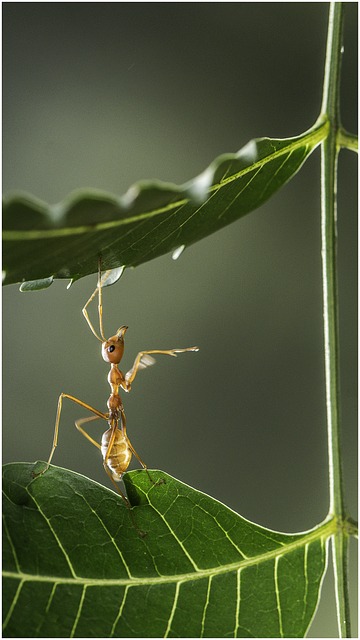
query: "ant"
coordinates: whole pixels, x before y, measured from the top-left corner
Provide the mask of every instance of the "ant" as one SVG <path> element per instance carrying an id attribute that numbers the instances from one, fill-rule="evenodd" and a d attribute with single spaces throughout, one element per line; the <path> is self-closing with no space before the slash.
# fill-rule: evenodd
<path id="1" fill-rule="evenodd" d="M 149 354 L 163 354 L 176 357 L 178 353 L 190 351 L 199 351 L 198 347 L 192 347 L 183 349 L 155 350 L 140 351 L 136 356 L 133 366 L 125 375 L 118 367 L 124 352 L 124 336 L 128 328 L 126 325 L 122 325 L 112 337 L 106 339 L 103 329 L 102 306 L 102 289 L 111 278 L 111 269 L 101 274 L 101 263 L 99 259 L 98 281 L 97 287 L 88 300 L 82 310 L 84 316 L 92 333 L 102 344 L 102 356 L 105 362 L 109 363 L 111 368 L 108 376 L 111 392 L 107 402 L 108 412 L 105 413 L 96 409 L 79 399 L 66 393 L 61 393 L 58 400 L 52 449 L 44 470 L 37 475 L 41 475 L 46 472 L 49 467 L 58 442 L 58 434 L 63 400 L 65 397 L 93 413 L 93 416 L 82 418 L 75 421 L 76 428 L 95 446 L 102 451 L 104 469 L 130 511 L 131 506 L 128 499 L 118 485 L 129 466 L 133 454 L 148 474 L 151 483 L 156 484 L 151 478 L 146 465 L 142 460 L 131 443 L 127 435 L 126 424 L 126 418 L 122 401 L 119 392 L 119 387 L 126 392 L 130 392 L 134 380 L 139 370 L 146 368 L 154 364 L 156 360 Z M 102 419 L 107 422 L 108 428 L 104 433 L 100 444 L 85 431 L 83 425 L 97 419 Z M 100 335 L 96 332 L 88 316 L 87 307 L 98 294 L 98 310 Z"/>

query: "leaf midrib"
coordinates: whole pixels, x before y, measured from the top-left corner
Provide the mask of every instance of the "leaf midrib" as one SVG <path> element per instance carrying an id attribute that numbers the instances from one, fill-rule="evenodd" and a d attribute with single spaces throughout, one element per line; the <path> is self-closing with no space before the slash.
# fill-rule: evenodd
<path id="1" fill-rule="evenodd" d="M 72 585 L 101 586 L 138 586 L 193 581 L 244 569 L 260 564 L 269 560 L 279 558 L 317 540 L 325 540 L 335 533 L 337 525 L 335 517 L 331 517 L 315 528 L 310 531 L 301 538 L 283 547 L 279 547 L 260 555 L 212 568 L 195 571 L 191 573 L 178 574 L 167 576 L 122 578 L 106 579 L 75 577 L 77 578 L 50 576 L 43 576 L 36 574 L 30 574 L 22 572 L 7 571 L 3 571 L 3 577 L 6 578 L 19 580 L 22 582 L 40 582 Z"/>
<path id="2" fill-rule="evenodd" d="M 164 213 L 168 213 L 175 209 L 183 206 L 189 203 L 189 197 L 170 203 L 163 207 L 125 218 L 105 222 L 91 225 L 84 225 L 77 227 L 65 227 L 56 229 L 36 230 L 3 230 L 3 239 L 12 241 L 21 240 L 31 240 L 69 236 L 92 232 L 93 233 L 127 225 L 155 217 Z M 269 162 L 287 153 L 305 145 L 311 140 L 313 149 L 326 137 L 329 123 L 326 121 L 321 123 L 319 127 L 315 124 L 308 133 L 299 137 L 299 143 L 295 143 L 293 138 L 291 142 L 279 151 L 275 151 L 269 156 L 258 161 L 223 179 L 219 182 L 209 187 L 208 191 L 209 193 L 217 191 L 224 187 L 231 182 L 238 179 L 247 173 L 265 165 Z"/>

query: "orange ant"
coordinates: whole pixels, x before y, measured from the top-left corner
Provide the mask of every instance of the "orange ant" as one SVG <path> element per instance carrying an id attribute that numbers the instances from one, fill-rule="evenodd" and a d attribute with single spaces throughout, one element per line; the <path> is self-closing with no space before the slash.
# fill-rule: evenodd
<path id="1" fill-rule="evenodd" d="M 67 398 L 96 415 L 79 419 L 75 421 L 76 428 L 95 446 L 102 451 L 104 469 L 128 508 L 130 509 L 130 504 L 127 498 L 118 485 L 129 466 L 132 456 L 135 456 L 152 481 L 146 465 L 142 460 L 128 438 L 126 428 L 126 419 L 123 405 L 119 392 L 119 387 L 126 392 L 130 392 L 132 384 L 139 370 L 154 365 L 155 359 L 149 354 L 163 354 L 176 357 L 177 353 L 192 351 L 198 351 L 198 347 L 192 347 L 183 349 L 155 350 L 142 351 L 138 353 L 131 369 L 124 375 L 118 366 L 123 356 L 124 348 L 124 335 L 128 328 L 125 324 L 117 330 L 115 335 L 106 340 L 103 329 L 102 308 L 102 288 L 111 282 L 111 276 L 112 270 L 107 270 L 101 276 L 101 265 L 99 260 L 98 285 L 84 306 L 82 312 L 93 334 L 102 344 L 102 358 L 111 365 L 108 379 L 111 389 L 111 393 L 107 402 L 108 412 L 104 413 L 73 396 L 62 392 L 59 397 L 54 432 L 53 445 L 45 469 L 37 475 L 41 475 L 49 468 L 58 440 L 58 435 L 63 399 Z M 102 436 L 101 445 L 88 434 L 83 427 L 84 424 L 97 419 L 104 419 L 108 424 L 108 428 Z M 98 293 L 98 310 L 100 335 L 97 334 L 88 316 L 87 307 Z"/>

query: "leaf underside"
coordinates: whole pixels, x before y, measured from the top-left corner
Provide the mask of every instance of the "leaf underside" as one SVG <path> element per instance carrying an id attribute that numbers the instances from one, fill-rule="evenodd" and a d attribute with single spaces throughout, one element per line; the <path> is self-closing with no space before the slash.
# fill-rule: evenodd
<path id="1" fill-rule="evenodd" d="M 48 205 L 27 194 L 15 194 L 4 199 L 3 216 L 3 260 L 4 284 L 32 281 L 24 290 L 48 287 L 53 278 L 67 278 L 75 280 L 98 270 L 98 259 L 101 254 L 103 269 L 135 266 L 183 246 L 188 246 L 229 224 L 258 207 L 294 176 L 303 163 L 324 137 L 327 123 L 319 123 L 301 136 L 287 139 L 260 138 L 251 141 L 237 153 L 219 156 L 201 175 L 182 186 L 156 181 L 138 182 L 124 196 L 120 197 L 92 190 L 75 192 L 60 204 Z"/>
<path id="2" fill-rule="evenodd" d="M 326 524 L 305 533 L 290 535 L 267 530 L 244 519 L 219 502 L 160 471 L 151 472 L 154 480 L 164 479 L 167 484 L 152 486 L 144 470 L 126 473 L 124 479 L 137 524 L 148 535 L 140 537 L 121 498 L 110 490 L 76 473 L 55 467 L 34 480 L 32 476 L 34 464 L 14 463 L 3 467 L 4 511 L 4 584 L 3 593 L 4 637 L 304 637 L 316 609 L 320 587 L 327 560 L 327 535 Z"/>

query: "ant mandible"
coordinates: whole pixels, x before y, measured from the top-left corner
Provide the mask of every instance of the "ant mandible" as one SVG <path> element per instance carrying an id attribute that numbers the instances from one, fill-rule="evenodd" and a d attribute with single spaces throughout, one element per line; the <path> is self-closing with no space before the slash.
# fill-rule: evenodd
<path id="1" fill-rule="evenodd" d="M 66 398 L 78 404 L 93 413 L 93 416 L 82 418 L 75 421 L 76 428 L 95 446 L 102 451 L 104 469 L 128 508 L 130 508 L 130 503 L 125 495 L 118 485 L 129 466 L 132 456 L 135 456 L 152 481 L 146 465 L 142 460 L 131 443 L 127 435 L 126 424 L 126 418 L 122 401 L 119 392 L 119 387 L 126 392 L 130 392 L 132 384 L 139 370 L 153 365 L 155 361 L 151 354 L 163 354 L 176 357 L 177 353 L 192 351 L 198 351 L 198 347 L 180 349 L 139 351 L 131 369 L 124 375 L 118 366 L 123 356 L 124 350 L 124 336 L 128 328 L 126 325 L 121 326 L 114 335 L 106 340 L 103 329 L 102 308 L 102 288 L 108 279 L 112 270 L 108 270 L 101 274 L 101 263 L 99 259 L 98 283 L 96 288 L 84 306 L 82 312 L 93 334 L 102 344 L 102 358 L 111 366 L 108 379 L 112 391 L 107 402 L 108 412 L 104 413 L 68 393 L 61 393 L 58 400 L 57 411 L 55 423 L 53 443 L 49 458 L 43 471 L 35 475 L 41 475 L 49 469 L 58 440 L 58 435 L 63 399 Z M 85 431 L 83 424 L 97 419 L 104 419 L 108 424 L 108 428 L 104 433 L 100 444 Z M 100 336 L 95 330 L 88 316 L 87 307 L 98 294 L 98 309 Z"/>

